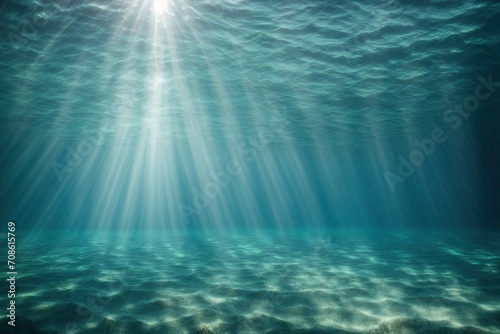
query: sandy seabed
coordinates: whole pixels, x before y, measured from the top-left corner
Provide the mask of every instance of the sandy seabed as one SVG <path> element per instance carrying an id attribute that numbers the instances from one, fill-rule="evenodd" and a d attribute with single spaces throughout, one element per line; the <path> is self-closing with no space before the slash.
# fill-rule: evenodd
<path id="1" fill-rule="evenodd" d="M 18 238 L 18 268 L 16 303 L 16 327 L 14 331 L 5 319 L 0 326 L 1 333 L 239 333 L 500 333 L 500 235 L 493 233 L 432 233 L 421 231 L 386 231 L 303 230 L 286 233 L 268 232 L 256 233 L 238 232 L 170 235 L 166 232 L 145 235 L 91 234 L 24 235 Z"/>

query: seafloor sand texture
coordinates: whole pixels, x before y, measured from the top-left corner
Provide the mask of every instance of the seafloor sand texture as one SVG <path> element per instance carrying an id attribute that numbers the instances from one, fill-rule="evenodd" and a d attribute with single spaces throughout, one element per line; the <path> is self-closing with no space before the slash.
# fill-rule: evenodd
<path id="1" fill-rule="evenodd" d="M 42 236 L 37 240 L 18 239 L 17 321 L 16 333 L 325 333 L 500 333 L 500 235 L 471 233 L 458 235 L 417 232 L 394 233 L 378 232 L 346 232 L 332 230 L 317 232 L 250 234 L 243 233 L 194 235 L 171 237 L 165 234 L 119 237 L 115 235 Z M 2 322 L 0 332 L 6 332 L 7 326 Z"/>

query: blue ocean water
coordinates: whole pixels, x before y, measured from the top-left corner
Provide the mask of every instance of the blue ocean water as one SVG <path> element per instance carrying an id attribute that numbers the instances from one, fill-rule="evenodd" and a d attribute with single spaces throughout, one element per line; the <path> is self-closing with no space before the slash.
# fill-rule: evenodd
<path id="1" fill-rule="evenodd" d="M 500 3 L 491 0 L 429 1 L 372 0 L 366 1 L 299 0 L 271 2 L 256 0 L 145 0 L 139 1 L 9 0 L 0 5 L 0 191 L 1 241 L 7 258 L 8 222 L 15 222 L 17 274 L 16 327 L 2 321 L 0 332 L 31 333 L 500 333 L 500 249 L 499 245 L 500 199 Z M 0 306 L 5 309 L 12 298 L 1 295 Z"/>

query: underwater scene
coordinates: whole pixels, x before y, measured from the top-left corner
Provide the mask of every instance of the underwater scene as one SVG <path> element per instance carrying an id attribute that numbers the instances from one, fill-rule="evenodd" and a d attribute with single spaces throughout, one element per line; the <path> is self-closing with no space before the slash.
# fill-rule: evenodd
<path id="1" fill-rule="evenodd" d="M 500 2 L 491 0 L 295 0 L 279 1 L 245 0 L 6 0 L 0 4 L 0 255 L 2 284 L 0 333 L 53 334 L 161 334 L 357 334 L 477 334 L 500 333 Z"/>

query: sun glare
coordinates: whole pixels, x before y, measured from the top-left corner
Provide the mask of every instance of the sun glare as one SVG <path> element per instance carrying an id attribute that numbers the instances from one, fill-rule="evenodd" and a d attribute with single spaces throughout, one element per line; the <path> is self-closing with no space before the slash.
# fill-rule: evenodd
<path id="1" fill-rule="evenodd" d="M 159 15 L 158 16 L 166 14 L 166 13 L 171 14 L 168 9 L 168 1 L 164 0 L 155 0 L 153 6 L 153 8 L 155 15 Z"/>

